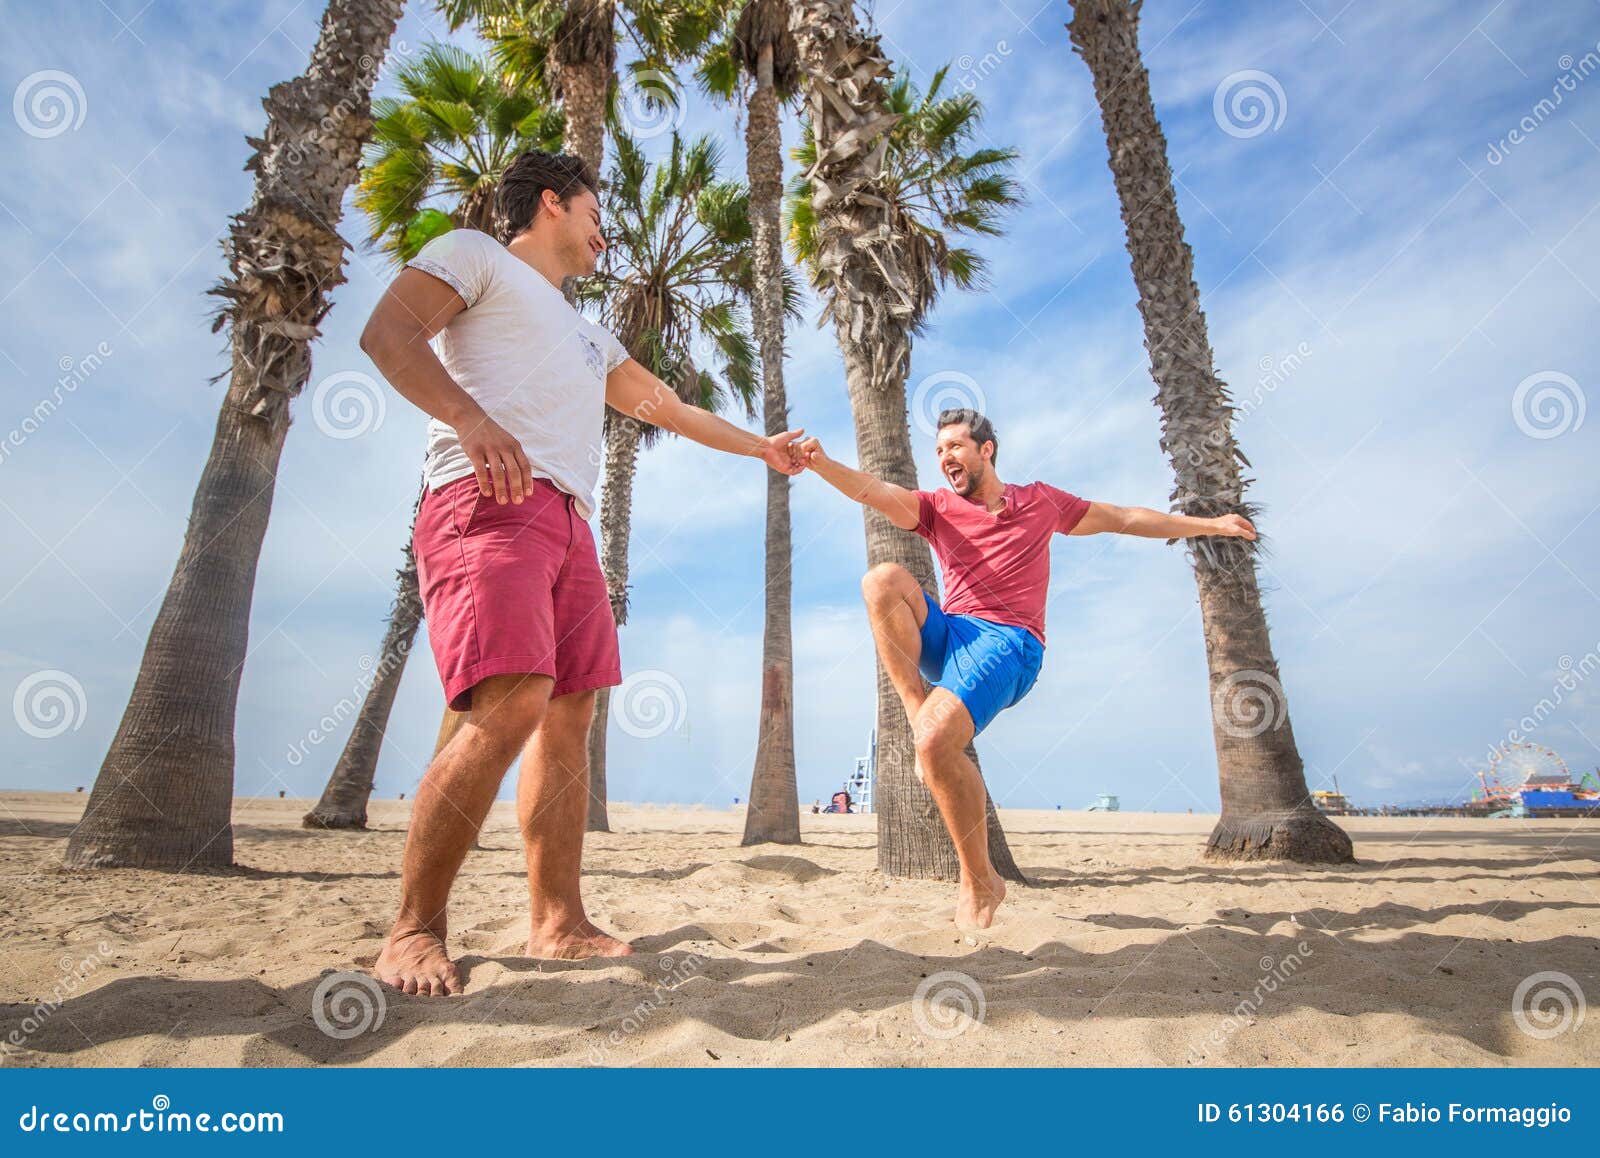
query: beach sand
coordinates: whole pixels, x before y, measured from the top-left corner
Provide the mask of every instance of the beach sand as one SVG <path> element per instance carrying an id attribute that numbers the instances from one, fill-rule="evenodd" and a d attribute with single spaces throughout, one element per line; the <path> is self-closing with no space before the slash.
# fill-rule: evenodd
<path id="1" fill-rule="evenodd" d="M 740 848 L 741 814 L 688 808 L 612 806 L 613 833 L 588 838 L 585 889 L 592 916 L 638 948 L 633 958 L 570 964 L 521 959 L 527 896 L 511 806 L 498 804 L 456 887 L 450 944 L 468 969 L 467 994 L 447 1000 L 372 994 L 334 973 L 370 967 L 394 912 L 407 803 L 375 801 L 368 833 L 307 832 L 298 826 L 309 801 L 239 800 L 236 814 L 236 870 L 213 875 L 62 871 L 58 860 L 85 795 L 0 793 L 0 1033 L 5 1065 L 1079 1065 L 1376 1065 L 1595 1064 L 1600 1061 L 1600 1010 L 1577 1022 L 1577 993 L 1600 1001 L 1600 825 L 1573 821 L 1347 819 L 1360 864 L 1321 870 L 1275 864 L 1218 867 L 1199 857 L 1212 816 L 1005 811 L 1001 815 L 1032 888 L 1014 888 L 990 941 L 968 944 L 952 927 L 953 885 L 888 879 L 876 872 L 873 816 L 804 816 L 805 846 Z M 1563 1025 L 1556 1002 L 1525 997 L 1527 1033 L 1513 1013 L 1519 984 L 1545 971 L 1573 1005 Z"/>

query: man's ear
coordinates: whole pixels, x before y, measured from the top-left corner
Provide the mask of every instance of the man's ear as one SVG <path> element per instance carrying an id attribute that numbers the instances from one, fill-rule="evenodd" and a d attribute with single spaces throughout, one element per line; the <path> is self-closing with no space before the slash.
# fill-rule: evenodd
<path id="1" fill-rule="evenodd" d="M 560 198 L 553 189 L 546 189 L 541 191 L 540 202 L 542 208 L 555 215 L 562 207 Z"/>

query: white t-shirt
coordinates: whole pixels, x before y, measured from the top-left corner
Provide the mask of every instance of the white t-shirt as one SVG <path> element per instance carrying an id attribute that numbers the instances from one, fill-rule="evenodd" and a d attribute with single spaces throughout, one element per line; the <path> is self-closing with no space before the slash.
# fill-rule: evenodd
<path id="1" fill-rule="evenodd" d="M 408 265 L 448 283 L 467 304 L 434 338 L 432 345 L 447 372 L 494 420 L 520 441 L 537 477 L 545 477 L 574 498 L 584 519 L 592 516 L 601 458 L 606 375 L 629 357 L 621 343 L 605 328 L 580 314 L 546 278 L 484 232 L 457 228 L 430 241 Z M 435 418 L 429 423 L 425 481 L 432 490 L 474 472 L 453 428 Z"/>

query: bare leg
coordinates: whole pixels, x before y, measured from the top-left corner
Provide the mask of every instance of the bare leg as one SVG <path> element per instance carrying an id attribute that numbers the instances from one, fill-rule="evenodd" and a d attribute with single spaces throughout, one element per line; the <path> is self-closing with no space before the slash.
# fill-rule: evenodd
<path id="1" fill-rule="evenodd" d="M 540 958 L 574 959 L 631 955 L 632 947 L 597 928 L 586 916 L 580 890 L 582 848 L 588 805 L 587 735 L 594 708 L 595 692 L 587 691 L 551 699 L 543 721 L 528 743 L 523 759 L 517 798 L 518 817 L 526 851 L 531 908 L 528 956 Z"/>
<path id="2" fill-rule="evenodd" d="M 879 657 L 902 700 L 916 740 L 916 774 L 929 788 L 955 845 L 962 870 L 956 922 L 964 928 L 988 928 L 1005 894 L 1005 884 L 989 861 L 985 791 L 980 773 L 963 752 L 973 735 L 973 720 L 960 699 L 944 688 L 925 689 L 918 664 L 921 651 L 921 629 L 929 612 L 922 590 L 908 570 L 896 564 L 878 564 L 865 575 L 862 586 Z"/>
<path id="3" fill-rule="evenodd" d="M 462 991 L 459 972 L 446 953 L 448 897 L 454 880 L 485 819 L 508 766 L 542 719 L 553 682 L 547 675 L 506 675 L 487 678 L 474 688 L 472 710 L 455 736 L 435 755 L 424 776 L 414 804 L 403 857 L 400 912 L 373 970 L 380 981 L 412 994 L 443 995 Z"/>
<path id="4" fill-rule="evenodd" d="M 927 606 L 923 591 L 909 571 L 897 564 L 883 563 L 871 568 L 862 579 L 862 588 L 879 656 L 906 709 L 908 720 L 914 720 L 927 695 L 918 665 L 921 651 L 921 628 L 927 617 Z"/>
<path id="5" fill-rule="evenodd" d="M 964 752 L 974 733 L 972 717 L 960 699 L 944 687 L 933 688 L 912 723 L 919 763 L 959 857 L 961 875 L 956 918 L 958 927 L 988 929 L 1006 892 L 1004 881 L 993 868 L 989 857 L 985 789 L 980 772 Z"/>

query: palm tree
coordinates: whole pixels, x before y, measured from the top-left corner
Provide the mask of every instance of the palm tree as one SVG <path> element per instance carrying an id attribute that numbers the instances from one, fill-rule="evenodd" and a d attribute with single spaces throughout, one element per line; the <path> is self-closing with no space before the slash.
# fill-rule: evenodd
<path id="1" fill-rule="evenodd" d="M 370 241 L 403 265 L 430 239 L 430 230 L 417 228 L 419 215 L 441 201 L 452 225 L 494 234 L 494 196 L 500 177 L 519 153 L 529 150 L 559 150 L 566 126 L 562 113 L 515 87 L 487 61 L 449 44 L 430 44 L 398 73 L 397 84 L 406 97 L 380 99 L 374 103 L 375 128 L 364 161 L 355 202 L 369 217 Z"/>
<path id="2" fill-rule="evenodd" d="M 904 393 L 912 342 L 946 283 L 969 289 L 981 284 L 984 265 L 978 254 L 949 243 L 952 235 L 998 233 L 998 217 L 1018 199 L 1009 170 L 1016 153 L 1011 149 L 968 148 L 981 118 L 981 105 L 972 95 L 942 96 L 943 69 L 935 75 L 925 95 L 904 80 L 890 82 L 891 67 L 874 37 L 858 26 L 853 0 L 791 0 L 794 33 L 805 78 L 809 121 L 798 155 L 802 170 L 791 186 L 792 239 L 834 323 L 843 358 L 862 469 L 901 486 L 917 486 Z M 890 875 L 955 879 L 959 862 L 931 797 L 914 775 L 914 745 L 900 700 L 879 663 L 877 717 L 879 867 Z M 925 542 L 868 508 L 865 517 L 868 563 L 893 562 L 907 568 L 929 592 L 936 591 L 931 553 Z M 990 801 L 988 808 L 989 851 L 997 872 L 1021 880 Z"/>
<path id="3" fill-rule="evenodd" d="M 674 389 L 685 400 L 713 411 L 732 400 L 753 416 L 758 388 L 755 352 L 745 312 L 753 278 L 748 194 L 742 185 L 717 179 L 722 153 L 709 136 L 686 145 L 674 134 L 666 160 L 652 167 L 631 137 L 616 135 L 616 160 L 606 192 L 608 250 L 603 273 L 586 283 L 580 296 L 599 305 L 602 318 L 632 356 Z M 601 505 L 601 564 L 618 627 L 626 623 L 632 488 L 639 450 L 659 437 L 658 427 L 608 411 Z M 589 831 L 609 831 L 605 785 L 605 741 L 610 689 L 600 689 L 589 739 L 590 785 Z M 707 361 L 719 367 L 718 376 L 705 369 Z"/>
<path id="4" fill-rule="evenodd" d="M 240 675 L 248 656 L 248 625 L 255 577 L 293 400 L 311 373 L 310 347 L 343 274 L 345 244 L 337 232 L 344 195 L 355 179 L 363 143 L 371 129 L 370 93 L 403 7 L 401 0 L 329 0 L 306 72 L 272 88 L 264 102 L 268 123 L 245 167 L 256 175 L 251 205 L 233 218 L 225 247 L 228 273 L 212 292 L 225 299 L 213 327 L 230 331 L 231 367 L 211 450 L 196 491 L 181 556 L 150 635 L 127 707 L 98 775 L 84 816 L 69 838 L 64 861 L 72 867 L 122 866 L 173 869 L 232 864 L 233 731 Z"/>
<path id="5" fill-rule="evenodd" d="M 432 235 L 452 227 L 468 227 L 495 234 L 494 191 L 506 167 L 525 149 L 559 149 L 564 127 L 562 116 L 518 91 L 481 59 L 450 45 L 432 44 L 398 73 L 397 82 L 405 97 L 374 101 L 375 128 L 365 158 L 354 203 L 368 214 L 369 242 L 403 265 Z M 423 614 L 409 533 L 396 589 L 373 677 L 352 731 L 317 805 L 302 820 L 311 828 L 363 828 L 389 715 Z M 454 734 L 465 714 L 445 712 L 438 747 Z"/>
<path id="6" fill-rule="evenodd" d="M 472 20 L 489 43 L 497 65 L 520 91 L 547 93 L 560 102 L 567 119 L 566 151 L 585 159 L 598 173 L 602 166 L 607 121 L 614 109 L 619 37 L 629 39 L 640 56 L 627 67 L 641 83 L 640 93 L 647 102 L 666 102 L 674 99 L 670 78 L 672 65 L 695 57 L 713 36 L 732 0 L 535 0 L 441 0 L 440 7 L 453 30 Z"/>
<path id="7" fill-rule="evenodd" d="M 746 78 L 746 160 L 753 239 L 752 314 L 762 362 L 764 431 L 770 436 L 789 429 L 784 373 L 785 276 L 782 237 L 783 158 L 780 110 L 798 91 L 799 65 L 789 23 L 789 0 L 748 0 L 724 43 L 709 55 L 700 72 L 709 90 L 731 98 Z M 758 738 L 742 843 L 801 843 L 794 738 L 790 501 L 790 478 L 770 468 L 767 474 L 765 565 L 765 620 Z"/>
<path id="8" fill-rule="evenodd" d="M 1177 209 L 1164 136 L 1158 123 L 1137 41 L 1139 0 L 1074 0 L 1069 39 L 1092 73 L 1128 244 L 1162 420 L 1162 443 L 1175 471 L 1172 509 L 1190 515 L 1252 514 L 1238 464 L 1248 464 L 1232 436 L 1229 390 L 1218 378 L 1193 271 L 1193 259 Z M 1207 843 L 1207 855 L 1221 859 L 1279 858 L 1305 862 L 1347 862 L 1353 859 L 1350 838 L 1312 805 L 1291 727 L 1256 578 L 1254 544 L 1243 539 L 1196 539 L 1193 559 L 1206 644 L 1222 804 L 1221 816 Z"/>
<path id="9" fill-rule="evenodd" d="M 304 827 L 329 829 L 366 828 L 367 810 L 387 724 L 424 611 L 418 588 L 415 555 L 409 538 L 404 547 L 404 564 L 397 574 L 397 588 L 369 685 L 353 729 L 316 806 L 302 818 Z"/>

